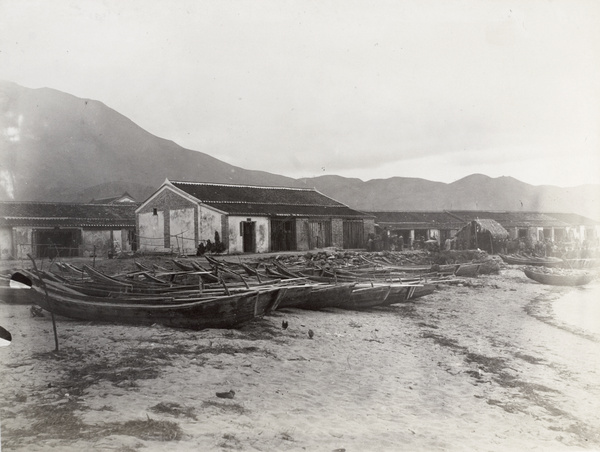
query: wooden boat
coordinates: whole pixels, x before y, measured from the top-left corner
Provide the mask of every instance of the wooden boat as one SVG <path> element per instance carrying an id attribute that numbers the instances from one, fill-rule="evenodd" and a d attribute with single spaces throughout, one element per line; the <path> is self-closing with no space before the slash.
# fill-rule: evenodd
<path id="1" fill-rule="evenodd" d="M 0 275 L 0 303 L 13 304 L 32 304 L 32 300 L 29 291 L 31 282 L 27 280 L 30 284 L 27 284 L 24 276 L 18 272 L 12 275 Z"/>
<path id="2" fill-rule="evenodd" d="M 430 294 L 434 293 L 435 289 L 435 284 L 425 283 L 424 284 L 416 286 L 412 294 L 406 301 L 410 301 Z"/>
<path id="3" fill-rule="evenodd" d="M 356 285 L 353 289 L 348 300 L 344 303 L 339 305 L 339 308 L 350 310 L 361 310 L 383 305 L 385 302 L 390 292 L 390 285 L 378 285 L 372 286 Z"/>
<path id="4" fill-rule="evenodd" d="M 385 301 L 384 305 L 390 305 L 404 302 L 412 298 L 415 291 L 419 286 L 418 284 L 392 284 L 390 287 L 390 292 L 388 296 Z"/>
<path id="5" fill-rule="evenodd" d="M 597 275 L 589 273 L 565 274 L 557 274 L 547 273 L 525 268 L 524 272 L 527 277 L 537 282 L 544 284 L 558 286 L 580 286 L 588 284 L 595 279 Z"/>
<path id="6" fill-rule="evenodd" d="M 481 264 L 460 264 L 458 268 L 455 273 L 455 276 L 462 277 L 474 277 L 478 276 Z"/>
<path id="7" fill-rule="evenodd" d="M 333 307 L 339 307 L 349 301 L 355 283 L 352 283 L 335 285 L 329 284 L 315 284 L 310 286 L 311 290 L 304 294 L 304 296 L 293 299 L 288 299 L 284 296 L 279 304 L 279 308 L 290 307 L 294 307 L 302 309 L 317 310 Z"/>
<path id="8" fill-rule="evenodd" d="M 55 314 L 79 320 L 120 323 L 138 325 L 146 325 L 159 324 L 170 327 L 196 329 L 215 328 L 235 328 L 277 308 L 278 303 L 285 292 L 285 288 L 270 288 L 262 290 L 251 290 L 228 296 L 203 297 L 187 299 L 153 299 L 149 297 L 138 299 L 128 297 L 120 298 L 107 298 L 86 296 L 73 290 L 59 291 L 54 284 L 39 283 L 39 279 L 32 286 L 32 301 L 44 309 Z"/>

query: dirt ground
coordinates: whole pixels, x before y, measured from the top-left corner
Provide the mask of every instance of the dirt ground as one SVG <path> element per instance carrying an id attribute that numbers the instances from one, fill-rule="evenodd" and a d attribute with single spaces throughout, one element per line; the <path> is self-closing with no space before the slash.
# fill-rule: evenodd
<path id="1" fill-rule="evenodd" d="M 203 451 L 520 451 L 524 450 L 557 451 L 600 450 L 600 337 L 561 321 L 552 311 L 554 300 L 576 289 L 548 287 L 529 281 L 518 267 L 504 267 L 499 274 L 469 279 L 466 285 L 442 285 L 434 293 L 416 301 L 360 312 L 331 309 L 316 312 L 285 308 L 236 330 L 195 331 L 84 322 L 57 317 L 60 351 L 55 352 L 50 316 L 33 317 L 27 305 L 0 304 L 0 324 L 13 334 L 12 344 L 0 348 L 0 429 L 2 451 L 159 451 L 166 450 Z M 100 264 L 132 268 L 132 260 Z M 283 319 L 290 327 L 282 329 Z"/>

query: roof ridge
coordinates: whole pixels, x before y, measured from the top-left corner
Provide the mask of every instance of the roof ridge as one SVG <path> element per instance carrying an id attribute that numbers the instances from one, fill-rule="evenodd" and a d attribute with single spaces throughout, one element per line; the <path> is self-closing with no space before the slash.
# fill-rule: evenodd
<path id="1" fill-rule="evenodd" d="M 219 183 L 203 182 L 181 181 L 169 181 L 173 184 L 192 185 L 216 186 L 227 187 L 250 188 L 255 188 L 275 190 L 305 191 L 314 192 L 318 191 L 314 188 L 305 188 L 295 187 L 275 186 L 254 185 L 246 184 L 229 184 Z"/>
<path id="2" fill-rule="evenodd" d="M 253 201 L 235 201 L 227 200 L 223 201 L 217 200 L 201 200 L 201 202 L 208 204 L 246 204 L 269 205 L 274 205 L 297 206 L 324 207 L 329 207 L 333 206 L 338 207 L 349 207 L 345 205 L 336 201 L 335 200 L 335 204 L 324 204 L 302 203 L 295 203 L 275 202 Z"/>

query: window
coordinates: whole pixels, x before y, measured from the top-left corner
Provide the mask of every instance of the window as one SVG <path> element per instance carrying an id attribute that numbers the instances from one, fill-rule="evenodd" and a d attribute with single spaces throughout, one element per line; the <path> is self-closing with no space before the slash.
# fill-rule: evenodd
<path id="1" fill-rule="evenodd" d="M 155 216 L 159 215 L 158 214 L 157 208 L 153 208 L 153 215 Z"/>

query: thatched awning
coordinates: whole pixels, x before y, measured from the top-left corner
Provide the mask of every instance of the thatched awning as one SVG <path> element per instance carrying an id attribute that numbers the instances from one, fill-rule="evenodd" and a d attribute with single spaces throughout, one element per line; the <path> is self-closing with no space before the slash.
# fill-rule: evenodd
<path id="1" fill-rule="evenodd" d="M 480 227 L 482 231 L 486 231 L 490 233 L 494 239 L 504 239 L 509 237 L 508 231 L 500 224 L 496 221 L 491 219 L 478 219 L 474 220 Z"/>

